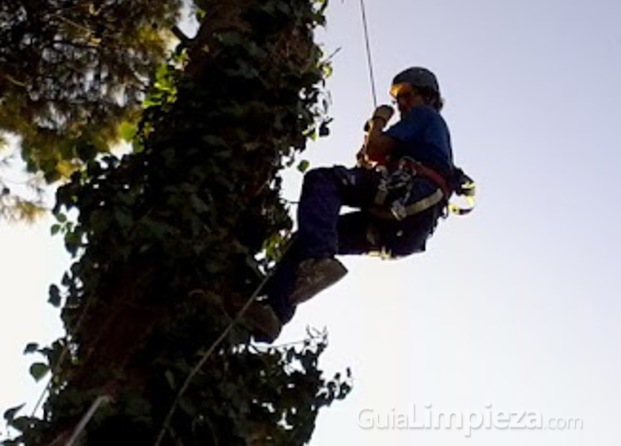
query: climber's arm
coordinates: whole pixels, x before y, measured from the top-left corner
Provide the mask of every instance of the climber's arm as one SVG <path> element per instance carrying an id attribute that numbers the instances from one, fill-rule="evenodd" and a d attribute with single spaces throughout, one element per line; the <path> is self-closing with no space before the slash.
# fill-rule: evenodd
<path id="1" fill-rule="evenodd" d="M 385 135 L 382 131 L 386 125 L 387 121 L 382 118 L 371 118 L 369 130 L 367 135 L 365 147 L 365 154 L 371 161 L 382 162 L 386 157 L 390 155 L 397 146 L 397 141 L 389 136 Z"/>
<path id="2" fill-rule="evenodd" d="M 366 127 L 367 133 L 364 146 L 359 154 L 358 158 L 377 163 L 382 163 L 391 153 L 397 146 L 397 141 L 383 133 L 383 130 L 392 116 L 394 110 L 389 106 L 384 105 L 377 108 L 374 113 L 372 118 L 368 122 Z"/>

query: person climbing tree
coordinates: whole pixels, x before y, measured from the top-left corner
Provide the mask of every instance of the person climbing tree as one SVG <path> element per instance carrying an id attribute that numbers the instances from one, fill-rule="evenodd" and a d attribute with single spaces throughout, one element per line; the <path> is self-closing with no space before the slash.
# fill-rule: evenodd
<path id="1" fill-rule="evenodd" d="M 393 108 L 387 104 L 377 107 L 367 124 L 365 142 L 357 156 L 358 166 L 351 168 L 340 166 L 317 168 L 305 173 L 298 211 L 298 230 L 284 256 L 264 290 L 265 302 L 273 311 L 282 325 L 290 321 L 297 306 L 346 276 L 347 270 L 335 255 L 379 253 L 388 258 L 402 257 L 425 250 L 427 240 L 434 231 L 439 218 L 445 214 L 449 198 L 456 186 L 455 177 L 461 170 L 454 167 L 449 128 L 440 113 L 443 103 L 437 77 L 426 68 L 412 67 L 401 72 L 393 80 L 390 92 L 401 116 L 399 122 L 383 131 L 393 114 Z M 343 205 L 354 207 L 356 211 L 341 215 L 340 210 Z M 276 338 L 282 326 L 275 324 L 271 338 Z"/>

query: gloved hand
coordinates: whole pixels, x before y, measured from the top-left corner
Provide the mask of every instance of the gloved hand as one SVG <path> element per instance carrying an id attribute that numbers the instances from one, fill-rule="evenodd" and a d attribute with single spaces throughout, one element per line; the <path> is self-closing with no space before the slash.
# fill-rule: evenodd
<path id="1" fill-rule="evenodd" d="M 373 114 L 372 119 L 375 118 L 379 118 L 383 119 L 387 122 L 389 121 L 394 113 L 394 109 L 389 105 L 379 105 L 381 106 L 377 107 Z"/>
<path id="2" fill-rule="evenodd" d="M 373 114 L 371 119 L 365 123 L 364 131 L 367 132 L 370 127 L 370 121 L 376 118 L 380 118 L 377 120 L 383 120 L 385 125 L 391 118 L 394 113 L 394 109 L 389 105 L 381 105 L 376 108 Z"/>

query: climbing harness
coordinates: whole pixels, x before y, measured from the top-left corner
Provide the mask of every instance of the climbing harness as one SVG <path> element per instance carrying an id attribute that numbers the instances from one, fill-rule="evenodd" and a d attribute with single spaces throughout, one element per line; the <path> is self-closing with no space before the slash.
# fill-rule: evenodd
<path id="1" fill-rule="evenodd" d="M 454 168 L 452 181 L 447 181 L 440 173 L 409 157 L 403 157 L 398 162 L 396 168 L 391 171 L 385 166 L 376 166 L 376 171 L 380 174 L 380 179 L 374 199 L 374 207 L 370 210 L 371 214 L 379 218 L 401 221 L 408 217 L 424 211 L 443 202 L 448 212 L 458 215 L 465 215 L 473 209 L 474 205 L 475 186 L 473 180 L 469 177 L 459 168 Z M 408 203 L 415 185 L 416 178 L 422 177 L 430 180 L 438 187 L 433 193 L 413 203 Z M 448 202 L 453 194 L 466 197 L 469 207 L 464 208 Z"/>

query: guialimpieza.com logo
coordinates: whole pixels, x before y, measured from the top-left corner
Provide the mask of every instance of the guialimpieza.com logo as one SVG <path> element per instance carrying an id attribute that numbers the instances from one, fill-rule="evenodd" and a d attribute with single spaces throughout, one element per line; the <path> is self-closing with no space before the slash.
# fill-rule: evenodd
<path id="1" fill-rule="evenodd" d="M 359 412 L 358 419 L 358 424 L 360 428 L 367 430 L 456 430 L 463 431 L 465 437 L 470 437 L 474 431 L 487 430 L 554 430 L 558 431 L 581 430 L 585 427 L 582 418 L 572 418 L 550 417 L 537 411 L 521 410 L 496 410 L 492 404 L 486 404 L 482 410 L 462 411 L 448 411 L 435 409 L 432 404 L 426 404 L 421 407 L 413 403 L 406 411 L 399 411 L 395 409 L 388 411 L 379 411 L 372 409 L 364 409 Z"/>

